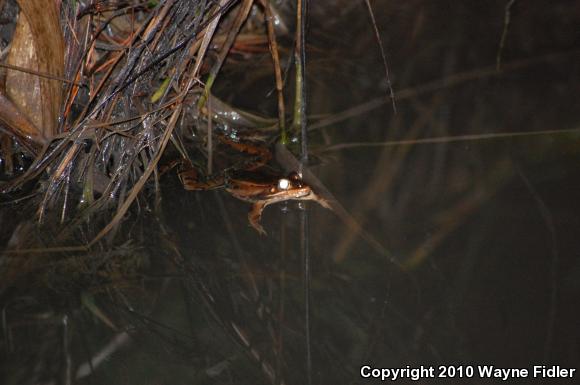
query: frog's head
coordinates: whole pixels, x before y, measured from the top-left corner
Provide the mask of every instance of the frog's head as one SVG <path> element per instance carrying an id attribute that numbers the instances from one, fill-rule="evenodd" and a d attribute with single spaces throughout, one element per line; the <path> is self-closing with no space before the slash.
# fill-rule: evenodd
<path id="1" fill-rule="evenodd" d="M 271 184 L 267 192 L 265 192 L 263 199 L 268 200 L 281 201 L 293 199 L 299 200 L 302 199 L 306 199 L 313 193 L 311 188 L 302 179 L 297 172 L 292 172 L 286 177 L 279 178 L 275 182 Z"/>

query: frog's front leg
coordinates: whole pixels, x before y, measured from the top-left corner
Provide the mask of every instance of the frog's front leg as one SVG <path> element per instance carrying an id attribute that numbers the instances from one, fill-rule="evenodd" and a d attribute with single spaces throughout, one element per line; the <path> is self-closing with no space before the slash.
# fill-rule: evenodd
<path id="1" fill-rule="evenodd" d="M 267 204 L 265 201 L 258 201 L 253 204 L 252 208 L 248 214 L 248 219 L 251 226 L 255 229 L 262 235 L 268 235 L 260 223 L 262 213 Z"/>

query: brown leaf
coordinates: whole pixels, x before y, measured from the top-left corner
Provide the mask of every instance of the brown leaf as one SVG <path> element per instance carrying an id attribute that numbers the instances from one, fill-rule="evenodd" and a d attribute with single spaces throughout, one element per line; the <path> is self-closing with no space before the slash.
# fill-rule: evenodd
<path id="1" fill-rule="evenodd" d="M 63 77 L 64 69 L 64 43 L 56 3 L 51 0 L 17 0 L 20 12 L 10 51 L 7 60 L 7 64 L 59 77 Z M 45 138 L 49 138 L 55 135 L 62 101 L 62 85 L 60 81 L 40 77 L 27 73 L 16 71 L 8 71 L 6 78 L 6 95 L 16 106 L 37 128 L 37 133 L 27 132 L 32 137 L 39 136 Z"/>

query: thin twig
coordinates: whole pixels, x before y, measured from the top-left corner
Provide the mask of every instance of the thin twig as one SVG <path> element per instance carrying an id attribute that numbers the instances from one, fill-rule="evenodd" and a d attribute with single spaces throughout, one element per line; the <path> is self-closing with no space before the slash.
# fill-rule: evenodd
<path id="1" fill-rule="evenodd" d="M 86 87 L 86 84 L 81 83 L 69 80 L 69 79 L 55 75 L 30 69 L 4 63 L 0 63 L 0 68 L 4 68 L 8 70 L 12 70 L 33 75 L 51 80 L 59 81 L 65 83 L 75 85 L 79 87 Z"/>
<path id="2" fill-rule="evenodd" d="M 332 145 L 320 150 L 321 153 L 355 148 L 385 147 L 409 145 L 446 143 L 485 140 L 543 135 L 550 135 L 571 133 L 580 132 L 580 127 L 575 128 L 554 130 L 531 131 L 519 132 L 491 133 L 481 134 L 472 134 L 418 139 L 398 140 L 379 142 L 354 142 Z"/>
<path id="3" fill-rule="evenodd" d="M 365 0 L 366 5 L 370 16 L 374 31 L 377 42 L 380 50 L 384 68 L 385 72 L 386 82 L 388 93 L 388 97 L 392 104 L 393 110 L 395 113 L 397 112 L 396 107 L 395 96 L 390 77 L 389 69 L 386 55 L 381 37 L 378 28 L 372 7 L 369 0 Z"/>
<path id="4" fill-rule="evenodd" d="M 503 29 L 498 48 L 496 58 L 496 70 L 500 72 L 501 66 L 501 62 L 502 54 L 505 44 L 507 38 L 508 30 L 511 19 L 511 9 L 515 2 L 515 0 L 509 0 L 505 7 L 504 18 L 504 22 Z"/>
<path id="5" fill-rule="evenodd" d="M 278 120 L 280 135 L 280 142 L 287 145 L 289 140 L 285 125 L 285 106 L 283 90 L 283 82 L 279 56 L 278 45 L 276 39 L 275 31 L 273 23 L 273 17 L 269 0 L 262 0 L 266 21 L 268 34 L 269 48 L 271 54 L 275 75 L 275 82 L 278 99 Z"/>

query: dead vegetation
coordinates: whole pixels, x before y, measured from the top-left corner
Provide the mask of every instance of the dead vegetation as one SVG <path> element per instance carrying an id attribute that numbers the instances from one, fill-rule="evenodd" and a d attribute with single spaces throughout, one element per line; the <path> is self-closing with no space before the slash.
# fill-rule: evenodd
<path id="1" fill-rule="evenodd" d="M 41 20 L 32 20 L 33 30 L 25 37 L 19 37 L 27 16 L 41 13 L 26 9 L 27 3 L 39 5 L 33 1 L 22 1 L 20 15 L 6 67 L 7 73 L 16 74 L 27 81 L 41 83 L 37 87 L 16 83 L 8 77 L 4 94 L 5 110 L 0 117 L 7 127 L 5 133 L 17 141 L 16 151 L 23 151 L 34 161 L 24 174 L 2 185 L 4 194 L 17 192 L 31 181 L 44 180 L 35 191 L 42 198 L 37 204 L 37 221 L 61 222 L 64 233 L 99 213 L 115 212 L 112 221 L 86 242 L 91 244 L 100 239 L 118 224 L 148 183 L 158 184 L 160 160 L 169 143 L 187 159 L 193 147 L 185 148 L 184 143 L 191 142 L 191 134 L 207 136 L 208 99 L 214 82 L 230 50 L 252 53 L 251 43 L 266 49 L 269 44 L 280 75 L 270 3 L 264 1 L 256 5 L 252 18 L 257 19 L 240 34 L 241 27 L 249 16 L 254 1 L 247 1 L 233 10 L 234 1 L 223 1 L 219 3 L 171 1 L 153 2 L 116 2 L 62 3 L 61 18 L 55 10 L 42 18 L 45 25 L 35 27 Z M 221 117 L 237 113 L 216 99 L 215 124 L 223 128 Z M 22 41 L 31 42 L 32 63 L 24 62 L 18 45 Z M 46 114 L 29 111 L 24 106 L 42 106 Z M 15 94 L 16 90 L 39 90 L 37 94 Z M 35 73 L 17 71 L 15 67 L 31 69 Z M 258 125 L 251 121 L 245 129 L 255 129 Z M 268 28 L 261 24 L 267 15 Z M 60 91 L 63 87 L 65 91 L 61 102 Z M 285 115 L 280 98 L 281 116 Z"/>
<path id="2" fill-rule="evenodd" d="M 517 179 L 528 180 L 518 164 L 534 169 L 566 156 L 577 159 L 577 109 L 570 89 L 578 83 L 576 53 L 568 35 L 573 8 L 507 1 L 484 5 L 417 1 L 385 6 L 377 2 L 310 2 L 313 20 L 308 41 L 294 29 L 303 22 L 293 3 L 264 0 L 62 1 L 59 8 L 37 11 L 38 0 L 1 1 L 5 15 L 19 13 L 2 66 L 6 75 L 0 90 L 1 151 L 0 212 L 0 295 L 2 302 L 2 342 L 10 377 L 36 383 L 45 377 L 67 383 L 102 379 L 104 366 L 114 379 L 187 379 L 191 383 L 304 383 L 305 334 L 301 274 L 298 259 L 302 245 L 312 242 L 315 302 L 312 352 L 323 384 L 358 379 L 357 364 L 376 356 L 388 365 L 406 365 L 412 359 L 439 362 L 442 356 L 464 359 L 461 324 L 476 324 L 457 313 L 478 253 L 496 249 L 507 210 L 520 196 L 491 214 L 495 196 Z M 305 226 L 290 215 L 278 228 L 271 224 L 274 242 L 245 236 L 246 212 L 210 192 L 197 193 L 171 190 L 171 183 L 178 184 L 173 160 L 194 165 L 200 176 L 208 178 L 248 159 L 217 140 L 220 135 L 249 137 L 276 152 L 266 169 L 302 169 L 306 181 L 325 197 L 338 196 L 348 209 L 334 201 L 334 214 L 314 218 L 310 235 L 300 237 L 287 230 Z M 548 225 L 553 245 L 545 271 L 558 271 L 556 228 L 531 183 L 525 182 Z M 565 29 L 542 27 L 539 9 L 563 22 Z M 311 164 L 322 164 L 322 184 L 304 164 L 308 157 Z M 430 296 L 447 290 L 454 293 L 439 304 Z M 550 278 L 544 288 L 556 297 L 557 280 Z M 309 51 L 308 71 L 304 74 L 300 50 Z M 565 166 L 554 165 L 550 175 L 564 173 Z M 470 223 L 477 216 L 484 217 L 483 225 Z M 546 346 L 554 346 L 551 334 L 547 333 Z M 385 50 L 376 49 L 381 36 Z"/>

